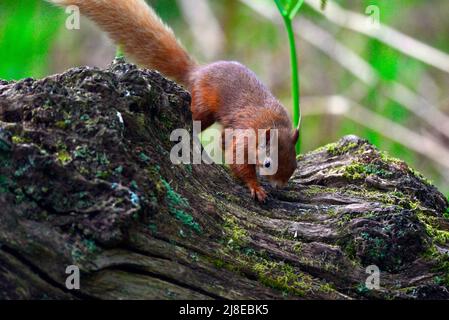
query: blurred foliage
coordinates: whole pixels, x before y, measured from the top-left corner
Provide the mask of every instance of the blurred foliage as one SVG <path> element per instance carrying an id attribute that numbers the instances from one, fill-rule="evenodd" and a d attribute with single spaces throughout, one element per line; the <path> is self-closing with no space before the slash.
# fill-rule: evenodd
<path id="1" fill-rule="evenodd" d="M 41 77 L 47 74 L 50 61 L 50 49 L 62 22 L 63 14 L 60 10 L 51 7 L 42 1 L 30 0 L 1 0 L 0 7 L 0 77 L 4 79 L 18 79 L 26 77 Z"/>
<path id="2" fill-rule="evenodd" d="M 377 87 L 367 90 L 358 102 L 381 115 L 413 130 L 423 127 L 419 120 L 401 105 L 378 94 L 392 83 L 396 81 L 417 92 L 425 92 L 430 78 L 438 87 L 434 102 L 449 111 L 449 98 L 447 91 L 449 84 L 449 76 L 422 63 L 412 59 L 376 40 L 335 26 L 305 4 L 300 13 L 334 35 L 334 37 L 357 53 L 379 72 L 381 79 Z M 0 79 L 18 79 L 26 77 L 41 77 L 53 72 L 61 72 L 70 65 L 56 67 L 52 60 L 54 52 L 53 47 L 59 45 L 57 36 L 64 23 L 64 12 L 40 0 L 0 0 Z M 249 66 L 267 83 L 286 106 L 291 106 L 289 62 L 289 49 L 283 28 L 270 23 L 236 0 L 208 0 L 225 36 L 225 46 L 220 59 L 238 60 Z M 445 52 L 449 52 L 449 21 L 446 16 L 449 11 L 449 0 L 424 1 L 420 0 L 327 0 L 336 2 L 345 8 L 364 15 L 368 5 L 377 5 L 381 13 L 381 22 Z M 428 176 L 449 196 L 449 184 L 439 168 L 430 161 L 382 135 L 344 118 L 345 117 L 321 116 L 309 116 L 303 120 L 303 150 L 307 151 L 337 139 L 344 134 L 355 134 L 362 136 L 394 156 L 405 160 Z M 302 82 L 301 91 L 303 96 L 343 94 L 349 92 L 357 80 L 328 57 L 301 40 L 298 49 Z M 189 29 L 189 21 L 185 20 L 176 0 L 149 0 L 165 21 L 174 28 L 175 32 L 192 53 L 201 60 L 202 56 Z M 81 52 L 73 47 L 73 54 L 89 56 L 89 52 Z M 273 0 L 266 0 L 274 6 Z M 447 101 L 447 106 L 440 102 Z"/>

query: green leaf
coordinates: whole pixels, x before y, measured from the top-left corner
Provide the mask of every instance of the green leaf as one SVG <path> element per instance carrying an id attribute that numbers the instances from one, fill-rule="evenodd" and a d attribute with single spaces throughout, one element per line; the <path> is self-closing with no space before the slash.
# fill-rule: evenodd
<path id="1" fill-rule="evenodd" d="M 321 0 L 321 10 L 324 11 L 326 9 L 328 0 Z"/>
<path id="2" fill-rule="evenodd" d="M 304 3 L 304 0 L 275 0 L 276 3 L 281 13 L 284 17 L 287 17 L 292 20 L 296 15 Z"/>
<path id="3" fill-rule="evenodd" d="M 301 8 L 304 3 L 304 0 L 292 0 L 294 1 L 290 1 L 291 5 L 291 8 L 289 9 L 289 13 L 288 15 L 291 20 L 295 17 Z"/>

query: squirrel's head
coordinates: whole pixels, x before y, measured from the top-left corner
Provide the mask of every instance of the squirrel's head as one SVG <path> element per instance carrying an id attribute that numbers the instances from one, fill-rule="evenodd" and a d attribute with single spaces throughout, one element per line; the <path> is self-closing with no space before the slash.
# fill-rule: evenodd
<path id="1" fill-rule="evenodd" d="M 278 129 L 277 134 L 273 134 L 273 130 L 267 130 L 267 143 L 259 165 L 263 171 L 267 172 L 266 177 L 274 188 L 283 187 L 287 184 L 297 167 L 295 146 L 299 136 L 299 129 L 292 131 L 289 129 Z"/>

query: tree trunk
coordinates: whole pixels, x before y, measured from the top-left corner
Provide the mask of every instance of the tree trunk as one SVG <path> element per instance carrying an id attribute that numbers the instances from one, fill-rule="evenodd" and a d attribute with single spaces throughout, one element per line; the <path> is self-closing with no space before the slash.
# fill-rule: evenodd
<path id="1" fill-rule="evenodd" d="M 271 196 L 266 204 L 260 205 L 251 199 L 246 189 L 233 179 L 226 167 L 218 165 L 173 165 L 170 160 L 170 134 L 175 127 L 191 130 L 190 95 L 175 84 L 163 78 L 156 72 L 141 69 L 117 60 L 106 70 L 79 68 L 38 81 L 28 79 L 17 82 L 0 82 L 0 299 L 255 299 L 448 298 L 449 278 L 447 200 L 439 191 L 403 162 L 389 157 L 362 139 L 352 136 L 298 158 L 298 169 L 285 190 L 273 190 L 267 186 Z M 79 290 L 70 290 L 66 285 L 66 267 L 78 266 L 81 273 Z M 367 267 L 373 265 L 380 269 L 379 287 L 375 287 L 377 273 L 367 273 Z"/>

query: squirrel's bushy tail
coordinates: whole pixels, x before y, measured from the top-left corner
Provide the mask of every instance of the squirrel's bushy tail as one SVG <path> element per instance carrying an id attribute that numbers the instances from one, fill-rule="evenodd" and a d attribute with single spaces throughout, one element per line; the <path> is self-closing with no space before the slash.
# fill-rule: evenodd
<path id="1" fill-rule="evenodd" d="M 137 63 L 145 67 L 153 68 L 176 81 L 189 87 L 189 75 L 196 65 L 194 61 L 178 41 L 170 28 L 164 24 L 151 7 L 146 4 L 144 0 L 46 0 L 56 4 L 65 6 L 74 5 L 79 7 L 81 13 L 91 19 L 101 28 L 119 45 L 121 49 Z"/>

